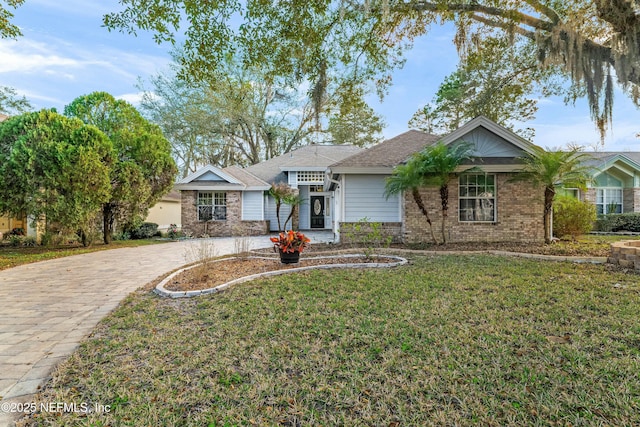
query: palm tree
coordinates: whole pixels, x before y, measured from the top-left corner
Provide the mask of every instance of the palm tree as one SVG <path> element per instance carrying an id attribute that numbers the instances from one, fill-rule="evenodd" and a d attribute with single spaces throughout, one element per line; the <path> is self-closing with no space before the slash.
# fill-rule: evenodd
<path id="1" fill-rule="evenodd" d="M 431 219 L 420 194 L 419 189 L 423 183 L 424 177 L 419 174 L 418 162 L 411 158 L 407 163 L 396 167 L 392 175 L 386 179 L 385 190 L 385 197 L 389 198 L 392 195 L 400 194 L 405 191 L 411 191 L 413 197 L 420 211 L 426 218 L 433 243 L 438 244 L 434 233 Z"/>
<path id="2" fill-rule="evenodd" d="M 441 201 L 442 222 L 441 223 L 442 243 L 446 244 L 446 222 L 448 217 L 449 195 L 449 182 L 460 175 L 459 167 L 465 162 L 473 159 L 474 145 L 464 142 L 448 145 L 438 142 L 437 144 L 426 147 L 418 156 L 421 167 L 420 172 L 424 179 L 425 185 L 438 187 Z M 472 170 L 480 170 L 476 167 L 468 168 L 463 172 L 468 172 Z"/>
<path id="3" fill-rule="evenodd" d="M 406 164 L 396 167 L 392 176 L 388 178 L 386 184 L 385 195 L 397 194 L 403 191 L 410 190 L 421 212 L 426 216 L 433 242 L 438 243 L 433 232 L 431 220 L 419 192 L 419 188 L 425 186 L 435 186 L 439 188 L 441 202 L 442 218 L 441 226 L 442 244 L 446 243 L 446 223 L 448 216 L 449 194 L 449 182 L 460 174 L 458 169 L 465 161 L 473 159 L 473 145 L 462 142 L 451 145 L 445 145 L 442 141 L 427 147 L 420 152 L 413 155 Z M 465 170 L 478 169 L 475 167 Z"/>
<path id="4" fill-rule="evenodd" d="M 523 167 L 511 181 L 529 181 L 535 186 L 544 186 L 544 211 L 543 218 L 545 243 L 551 243 L 551 218 L 556 189 L 565 188 L 577 188 L 584 189 L 591 178 L 592 168 L 584 163 L 592 157 L 588 154 L 580 151 L 580 148 L 574 148 L 568 151 L 553 150 L 549 151 L 536 147 L 533 153 L 520 158 L 524 163 Z"/>

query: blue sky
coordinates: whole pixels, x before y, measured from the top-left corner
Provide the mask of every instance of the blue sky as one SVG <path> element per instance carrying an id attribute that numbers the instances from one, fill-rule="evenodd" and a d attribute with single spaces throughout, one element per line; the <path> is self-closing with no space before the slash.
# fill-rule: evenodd
<path id="1" fill-rule="evenodd" d="M 170 45 L 157 46 L 148 34 L 140 34 L 136 37 L 108 31 L 102 27 L 102 14 L 120 9 L 116 0 L 27 0 L 25 5 L 16 10 L 14 23 L 20 26 L 24 35 L 16 40 L 0 39 L 0 85 L 10 86 L 29 99 L 36 109 L 55 107 L 60 110 L 78 96 L 95 91 L 105 91 L 134 103 L 140 98 L 135 83 L 167 68 L 170 61 Z M 425 38 L 418 41 L 413 50 L 408 53 L 405 67 L 394 74 L 394 83 L 382 103 L 373 98 L 372 107 L 383 116 L 387 125 L 384 131 L 384 137 L 392 137 L 407 130 L 407 122 L 420 106 L 431 100 L 443 78 L 455 70 L 457 59 L 456 51 L 451 41 L 454 32 L 449 28 L 437 27 Z M 565 106 L 561 99 L 541 99 L 536 120 L 522 125 L 536 129 L 536 136 L 533 142 L 544 147 L 558 147 L 573 143 L 589 146 L 599 142 L 599 135 L 589 118 L 589 112 L 585 102 L 580 102 L 575 106 Z M 640 130 L 640 112 L 624 94 L 617 92 L 615 101 L 613 130 L 608 133 L 604 149 L 608 151 L 640 151 L 640 140 L 635 136 Z"/>

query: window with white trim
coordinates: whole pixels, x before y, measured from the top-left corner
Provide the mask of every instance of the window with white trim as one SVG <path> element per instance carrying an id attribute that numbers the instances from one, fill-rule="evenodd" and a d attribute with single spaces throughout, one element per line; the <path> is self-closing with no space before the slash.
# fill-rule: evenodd
<path id="1" fill-rule="evenodd" d="M 459 176 L 459 221 L 464 222 L 496 222 L 496 179 L 495 175 L 489 174 L 467 174 Z"/>
<path id="2" fill-rule="evenodd" d="M 604 214 L 623 213 L 623 192 L 621 188 L 598 188 L 596 191 L 596 206 L 597 214 Z"/>
<path id="3" fill-rule="evenodd" d="M 304 183 L 324 183 L 324 175 L 325 175 L 324 171 L 297 171 L 297 184 Z"/>
<path id="4" fill-rule="evenodd" d="M 227 220 L 227 209 L 226 192 L 199 192 L 198 195 L 197 207 L 198 213 L 198 221 Z"/>

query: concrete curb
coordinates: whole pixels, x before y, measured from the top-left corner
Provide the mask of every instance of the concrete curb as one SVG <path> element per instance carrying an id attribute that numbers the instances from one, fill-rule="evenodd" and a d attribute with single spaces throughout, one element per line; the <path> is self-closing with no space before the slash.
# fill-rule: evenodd
<path id="1" fill-rule="evenodd" d="M 356 263 L 329 264 L 299 267 L 272 271 L 245 276 L 208 289 L 189 291 L 171 291 L 166 289 L 165 286 L 171 279 L 184 271 L 196 266 L 192 266 L 178 270 L 165 278 L 155 287 L 154 292 L 160 296 L 171 298 L 186 298 L 209 294 L 217 293 L 225 290 L 234 285 L 257 279 L 291 273 L 319 269 L 346 268 L 389 268 L 407 264 L 408 260 L 399 256 L 389 255 L 374 255 L 377 257 L 392 259 L 396 262 Z M 347 254 L 335 256 L 319 256 L 306 259 L 324 259 L 347 258 L 353 258 L 366 256 L 362 254 Z M 248 259 L 275 259 L 272 257 L 252 256 Z M 214 263 L 232 259 L 236 259 L 239 257 L 229 257 L 213 261 Z"/>

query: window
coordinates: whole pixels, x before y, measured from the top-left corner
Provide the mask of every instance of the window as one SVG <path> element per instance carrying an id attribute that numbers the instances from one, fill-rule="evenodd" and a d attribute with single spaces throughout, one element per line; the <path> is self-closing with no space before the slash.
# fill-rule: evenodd
<path id="1" fill-rule="evenodd" d="M 622 203 L 623 200 L 622 189 L 618 188 L 600 188 L 596 190 L 596 204 L 597 214 L 601 214 L 622 213 L 623 206 Z"/>
<path id="2" fill-rule="evenodd" d="M 460 175 L 459 182 L 459 220 L 462 222 L 496 222 L 495 197 L 495 175 L 475 174 Z"/>
<path id="3" fill-rule="evenodd" d="M 226 220 L 226 193 L 222 192 L 198 192 L 198 201 L 197 205 L 198 211 L 198 221 L 222 220 Z"/>
<path id="4" fill-rule="evenodd" d="M 579 200 L 580 199 L 579 194 L 580 196 L 579 189 L 575 188 L 558 188 L 560 189 L 556 189 L 556 194 L 560 196 L 562 196 L 571 197 Z"/>

